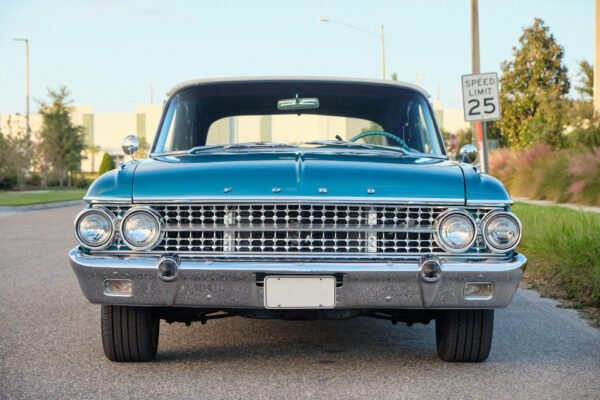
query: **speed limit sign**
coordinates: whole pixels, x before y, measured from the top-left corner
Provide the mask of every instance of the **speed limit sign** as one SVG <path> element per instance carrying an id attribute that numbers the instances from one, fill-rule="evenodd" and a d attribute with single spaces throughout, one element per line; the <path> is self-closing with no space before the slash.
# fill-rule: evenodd
<path id="1" fill-rule="evenodd" d="M 498 78 L 496 73 L 482 73 L 484 74 L 462 75 L 463 104 L 465 120 L 467 122 L 499 120 L 501 116 L 498 89 Z"/>

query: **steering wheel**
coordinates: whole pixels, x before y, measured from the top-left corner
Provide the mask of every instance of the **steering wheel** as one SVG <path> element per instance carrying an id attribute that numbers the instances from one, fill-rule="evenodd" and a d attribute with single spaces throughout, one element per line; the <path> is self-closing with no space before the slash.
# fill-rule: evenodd
<path id="1" fill-rule="evenodd" d="M 393 134 L 385 131 L 366 131 L 357 135 L 350 139 L 351 142 L 355 142 L 359 139 L 370 136 L 384 136 L 394 141 L 400 145 L 404 150 L 409 150 L 410 148 L 404 140 Z"/>

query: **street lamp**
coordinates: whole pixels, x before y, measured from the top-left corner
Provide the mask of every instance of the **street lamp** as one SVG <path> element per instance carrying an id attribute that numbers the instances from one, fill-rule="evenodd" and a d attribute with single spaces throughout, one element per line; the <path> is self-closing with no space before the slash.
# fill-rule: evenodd
<path id="1" fill-rule="evenodd" d="M 28 135 L 30 131 L 30 99 L 29 76 L 29 50 L 28 39 L 24 38 L 16 38 L 13 40 L 23 42 L 25 43 L 26 57 L 26 129 Z"/>
<path id="2" fill-rule="evenodd" d="M 333 23 L 344 26 L 348 28 L 364 32 L 379 37 L 381 46 L 381 63 L 382 79 L 386 80 L 385 63 L 385 54 L 384 31 L 384 27 L 383 23 L 380 27 L 380 31 L 379 33 L 349 24 L 342 22 L 334 20 L 321 17 L 317 21 L 324 23 Z"/>

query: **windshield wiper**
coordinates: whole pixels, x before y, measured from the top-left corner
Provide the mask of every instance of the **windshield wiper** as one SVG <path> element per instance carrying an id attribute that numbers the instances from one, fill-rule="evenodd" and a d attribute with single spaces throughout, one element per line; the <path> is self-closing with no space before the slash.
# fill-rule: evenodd
<path id="1" fill-rule="evenodd" d="M 296 146 L 284 143 L 278 142 L 265 142 L 259 141 L 257 142 L 246 142 L 230 144 L 224 146 L 225 149 L 240 148 L 246 148 L 265 147 L 269 148 L 284 147 L 296 147 Z"/>
<path id="2" fill-rule="evenodd" d="M 387 146 L 378 145 L 362 143 L 358 143 L 350 141 L 340 140 L 315 140 L 313 141 L 305 142 L 304 144 L 331 146 L 354 147 L 364 148 L 378 150 L 397 152 L 408 154 L 407 150 L 399 147 Z"/>
<path id="3" fill-rule="evenodd" d="M 289 144 L 275 142 L 244 142 L 240 143 L 237 143 L 221 145 L 213 145 L 197 146 L 192 148 L 187 152 L 190 154 L 217 149 L 229 149 L 252 148 L 265 148 L 288 147 L 297 147 Z"/>

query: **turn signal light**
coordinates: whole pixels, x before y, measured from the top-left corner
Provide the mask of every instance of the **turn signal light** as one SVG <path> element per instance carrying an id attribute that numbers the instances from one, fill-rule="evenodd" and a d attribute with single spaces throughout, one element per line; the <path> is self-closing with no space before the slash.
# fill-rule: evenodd
<path id="1" fill-rule="evenodd" d="M 104 291 L 105 295 L 112 296 L 131 296 L 133 291 L 133 285 L 131 280 L 127 279 L 108 279 L 104 281 Z"/>
<path id="2" fill-rule="evenodd" d="M 467 300 L 489 300 L 492 298 L 493 286 L 492 282 L 466 282 L 464 289 L 464 298 Z"/>

